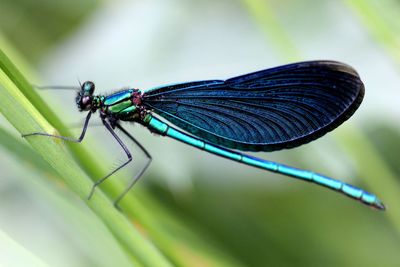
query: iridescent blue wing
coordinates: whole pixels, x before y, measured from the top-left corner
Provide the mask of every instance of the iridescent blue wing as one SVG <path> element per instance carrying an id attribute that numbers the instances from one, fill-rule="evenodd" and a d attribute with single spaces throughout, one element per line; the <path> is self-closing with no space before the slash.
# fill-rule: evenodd
<path id="1" fill-rule="evenodd" d="M 252 73 L 225 80 L 214 80 L 183 83 L 155 88 L 145 91 L 142 98 L 144 106 L 165 118 L 182 129 L 207 141 L 230 148 L 251 151 L 271 151 L 298 146 L 311 141 L 334 129 L 350 117 L 360 105 L 364 95 L 364 87 L 356 71 L 349 66 L 342 63 L 331 61 L 311 61 L 291 64 Z"/>

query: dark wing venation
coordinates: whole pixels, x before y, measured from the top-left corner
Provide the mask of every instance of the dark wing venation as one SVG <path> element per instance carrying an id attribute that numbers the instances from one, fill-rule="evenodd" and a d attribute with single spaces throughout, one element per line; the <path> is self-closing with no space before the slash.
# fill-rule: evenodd
<path id="1" fill-rule="evenodd" d="M 186 131 L 210 142 L 230 148 L 251 151 L 270 151 L 294 147 L 311 141 L 321 136 L 335 128 L 349 118 L 359 106 L 363 98 L 364 92 L 364 87 L 357 73 L 349 66 L 335 61 L 311 61 L 291 64 L 235 77 L 224 81 L 220 80 L 214 80 L 184 83 L 156 88 L 145 91 L 142 98 L 143 105 L 171 122 Z"/>

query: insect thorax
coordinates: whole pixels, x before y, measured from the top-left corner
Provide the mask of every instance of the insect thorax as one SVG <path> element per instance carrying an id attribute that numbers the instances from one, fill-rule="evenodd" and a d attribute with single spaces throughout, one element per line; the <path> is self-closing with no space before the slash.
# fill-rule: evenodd
<path id="1" fill-rule="evenodd" d="M 129 89 L 121 91 L 115 93 L 104 97 L 102 101 L 101 111 L 105 113 L 106 115 L 111 116 L 118 119 L 125 120 L 137 120 L 140 116 L 141 92 L 137 89 Z"/>

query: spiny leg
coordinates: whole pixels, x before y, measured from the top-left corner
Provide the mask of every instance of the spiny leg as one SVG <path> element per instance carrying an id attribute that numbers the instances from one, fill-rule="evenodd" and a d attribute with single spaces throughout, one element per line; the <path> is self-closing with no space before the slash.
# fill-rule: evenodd
<path id="1" fill-rule="evenodd" d="M 62 139 L 68 141 L 74 142 L 76 143 L 80 143 L 83 139 L 87 130 L 89 121 L 91 116 L 92 112 L 89 112 L 85 120 L 81 135 L 80 136 L 78 139 L 74 139 L 76 138 L 62 136 L 54 135 L 46 133 L 36 132 L 28 134 L 23 134 L 22 137 L 24 138 L 30 136 L 38 135 L 45 136 Z"/>
<path id="2" fill-rule="evenodd" d="M 146 163 L 139 173 L 135 176 L 126 189 L 116 198 L 114 202 L 114 206 L 119 209 L 120 209 L 118 205 L 118 204 L 123 198 L 130 190 L 143 175 L 144 173 L 150 165 L 152 161 L 152 158 L 150 154 L 135 138 L 120 125 L 116 123 L 116 127 L 120 130 L 136 144 L 143 152 L 147 158 L 147 162 Z"/>
<path id="3" fill-rule="evenodd" d="M 102 119 L 102 121 L 104 125 L 107 129 L 117 141 L 123 149 L 128 158 L 128 160 L 124 163 L 115 169 L 107 175 L 99 180 L 95 182 L 90 193 L 88 197 L 88 201 L 91 198 L 94 192 L 95 188 L 99 185 L 116 172 L 125 166 L 130 162 L 132 161 L 132 157 L 131 154 L 126 146 L 123 142 L 118 136 L 107 121 L 104 119 Z"/>

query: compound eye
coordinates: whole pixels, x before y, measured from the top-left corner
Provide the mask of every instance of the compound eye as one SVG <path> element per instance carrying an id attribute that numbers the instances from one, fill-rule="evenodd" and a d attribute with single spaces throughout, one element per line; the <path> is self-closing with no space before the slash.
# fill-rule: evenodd
<path id="1" fill-rule="evenodd" d="M 84 93 L 84 95 L 91 95 L 93 94 L 95 89 L 95 85 L 94 83 L 90 81 L 87 81 L 83 83 L 81 88 Z"/>
<path id="2" fill-rule="evenodd" d="M 90 105 L 91 101 L 91 98 L 88 96 L 84 96 L 83 98 L 82 96 L 82 103 L 81 103 L 83 107 L 88 107 L 86 106 Z"/>

